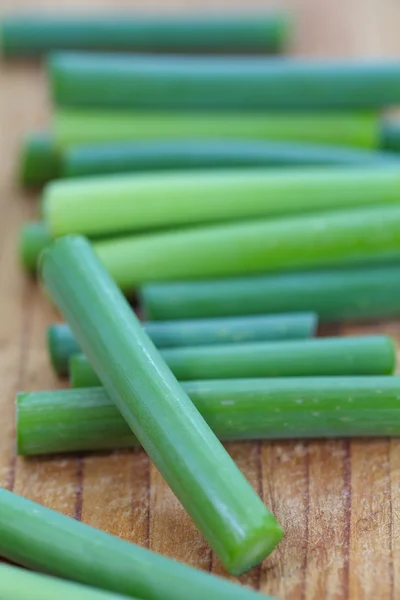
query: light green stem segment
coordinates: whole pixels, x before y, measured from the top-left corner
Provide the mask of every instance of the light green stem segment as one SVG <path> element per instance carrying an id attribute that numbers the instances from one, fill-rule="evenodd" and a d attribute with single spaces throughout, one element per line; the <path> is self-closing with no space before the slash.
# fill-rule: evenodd
<path id="1" fill-rule="evenodd" d="M 232 52 L 236 53 L 257 52 L 278 52 L 285 46 L 290 27 L 286 13 L 274 11 L 257 14 L 224 15 L 160 15 L 126 14 L 121 17 L 111 14 L 100 16 L 89 15 L 35 16 L 10 16 L 4 19 L 1 26 L 1 47 L 6 56 L 27 56 L 44 54 L 56 49 L 99 50 L 157 51 L 162 52 Z"/>
<path id="2" fill-rule="evenodd" d="M 359 377 L 258 379 L 197 381 L 183 382 L 182 386 L 214 432 L 221 440 L 320 438 L 367 436 L 400 436 L 400 377 L 392 376 Z M 86 388 L 82 389 L 35 392 L 18 394 L 16 402 L 18 454 L 29 455 L 102 450 L 138 446 L 138 441 L 103 388 Z"/>
<path id="3" fill-rule="evenodd" d="M 400 256 L 400 206 L 384 206 L 328 212 L 275 219 L 265 219 L 241 223 L 236 223 L 118 238 L 94 243 L 94 249 L 103 264 L 118 284 L 124 291 L 129 292 L 141 284 L 153 281 L 211 278 L 269 272 L 296 270 L 309 268 L 379 262 Z"/>
<path id="4" fill-rule="evenodd" d="M 270 553 L 282 537 L 282 529 L 254 491 L 194 406 L 158 352 L 114 282 L 101 265 L 86 240 L 78 237 L 66 237 L 56 242 L 44 252 L 41 264 L 41 275 L 48 290 L 68 322 L 79 344 L 94 366 L 110 396 L 153 461 L 229 571 L 238 574 L 257 564 Z"/>
<path id="5" fill-rule="evenodd" d="M 141 313 L 151 320 L 162 320 L 213 317 L 224 315 L 237 315 L 269 313 L 278 313 L 282 311 L 305 310 L 315 311 L 321 321 L 356 320 L 392 318 L 400 314 L 400 265 L 382 265 L 378 267 L 371 267 L 322 270 L 231 278 L 216 280 L 166 282 L 162 283 L 152 283 L 142 286 L 139 291 Z"/>
<path id="6" fill-rule="evenodd" d="M 56 145 L 62 149 L 79 144 L 112 142 L 117 141 L 182 140 L 215 138 L 235 140 L 245 139 L 252 140 L 276 140 L 294 142 L 308 142 L 368 148 L 377 148 L 380 140 L 380 118 L 376 113 L 348 112 L 315 112 L 311 114 L 294 112 L 254 113 L 177 112 L 131 111 L 65 109 L 55 111 L 52 122 L 52 128 Z"/>
<path id="7" fill-rule="evenodd" d="M 7 600 L 99 600 L 127 600 L 128 597 L 98 590 L 89 587 L 67 582 L 61 579 L 30 572 L 26 570 L 9 565 L 0 563 L 0 598 Z"/>
<path id="8" fill-rule="evenodd" d="M 233 170 L 175 172 L 150 174 L 128 174 L 83 178 L 72 181 L 61 180 L 49 183 L 45 189 L 42 201 L 43 216 L 51 234 L 55 237 L 75 233 L 91 236 L 133 232 L 141 230 L 226 221 L 236 221 L 250 218 L 298 214 L 316 211 L 386 204 L 400 204 L 400 169 L 395 167 L 384 169 L 378 167 L 367 169 L 358 167 L 346 169 L 329 167 L 324 169 L 311 167 L 307 169 L 270 170 L 261 168 Z"/>
<path id="9" fill-rule="evenodd" d="M 386 336 L 358 336 L 356 337 L 324 338 L 277 342 L 260 342 L 220 346 L 216 345 L 212 346 L 186 347 L 160 350 L 161 355 L 176 377 L 180 380 L 276 377 L 354 375 L 385 375 L 392 374 L 395 368 L 396 352 L 395 345 L 392 339 Z M 72 355 L 70 363 L 70 375 L 72 387 L 91 387 L 100 385 L 100 379 L 84 354 Z"/>
<path id="10" fill-rule="evenodd" d="M 271 316 L 263 315 L 247 317 L 219 318 L 165 322 L 144 322 L 143 327 L 156 346 L 160 348 L 187 346 L 197 346 L 215 344 L 228 344 L 267 340 L 309 338 L 316 334 L 317 318 L 314 313 L 291 313 Z M 48 328 L 47 333 L 48 352 L 55 371 L 60 375 L 67 375 L 69 367 L 69 360 L 73 355 L 82 352 L 68 324 L 53 324 Z"/>
<path id="11" fill-rule="evenodd" d="M 259 57 L 173 56 L 148 55 L 132 56 L 109 54 L 60 53 L 51 57 L 48 63 L 48 72 L 54 104 L 62 106 L 81 107 L 189 110 L 250 111 L 273 110 L 348 110 L 379 109 L 396 105 L 400 100 L 400 61 L 331 61 L 303 59 L 299 57 L 274 60 Z"/>
<path id="12" fill-rule="evenodd" d="M 228 598 L 234 600 L 266 600 L 265 596 L 222 579 L 197 570 L 110 535 L 23 498 L 4 489 L 0 489 L 0 556 L 26 567 L 114 592 L 144 600 L 196 600 Z"/>
<path id="13" fill-rule="evenodd" d="M 21 229 L 19 236 L 19 246 L 18 250 L 20 262 L 24 270 L 32 274 L 36 273 L 39 257 L 42 251 L 52 242 L 52 238 L 45 223 L 38 221 L 32 221 L 24 224 Z"/>

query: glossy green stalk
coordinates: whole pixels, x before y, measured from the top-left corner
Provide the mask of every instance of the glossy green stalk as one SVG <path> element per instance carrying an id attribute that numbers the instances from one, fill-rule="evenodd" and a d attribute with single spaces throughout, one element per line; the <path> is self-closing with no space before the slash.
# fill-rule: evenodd
<path id="1" fill-rule="evenodd" d="M 129 292 L 139 285 L 150 281 L 209 278 L 332 266 L 379 262 L 400 257 L 400 206 L 383 206 L 328 212 L 275 219 L 260 219 L 256 221 L 220 225 L 118 238 L 94 243 L 95 252 L 109 272 L 123 290 Z"/>
<path id="2" fill-rule="evenodd" d="M 244 344 L 186 347 L 160 350 L 161 355 L 176 377 L 181 381 L 189 380 L 274 377 L 361 375 L 385 375 L 392 374 L 395 368 L 396 350 L 392 339 L 385 336 L 356 336 L 358 337 L 326 338 L 277 342 L 256 342 Z M 71 357 L 69 369 L 71 386 L 75 388 L 84 387 L 92 387 L 100 385 L 100 379 L 84 354 L 77 354 Z"/>
<path id="3" fill-rule="evenodd" d="M 0 489 L 0 556 L 29 568 L 132 597 L 135 596 L 143 600 L 196 600 L 219 600 L 224 597 L 234 600 L 266 599 L 250 589 L 235 585 L 225 580 L 194 569 L 103 532 L 23 498 L 4 489 Z"/>
<path id="4" fill-rule="evenodd" d="M 94 366 L 105 388 L 159 470 L 229 571 L 238 574 L 257 564 L 270 553 L 282 537 L 282 530 L 271 513 L 266 508 L 194 406 L 158 352 L 114 282 L 101 265 L 87 241 L 78 237 L 66 237 L 56 242 L 42 254 L 41 273 L 45 285 L 71 327 L 79 344 Z"/>
<path id="5" fill-rule="evenodd" d="M 197 381 L 183 382 L 182 386 L 214 432 L 221 440 L 320 438 L 325 437 L 400 436 L 400 376 L 370 376 L 365 377 L 316 377 Z M 138 441 L 103 388 L 83 388 L 79 389 L 24 393 L 18 394 L 16 401 L 18 454 L 23 455 L 92 451 L 138 446 Z"/>
<path id="6" fill-rule="evenodd" d="M 377 148 L 380 138 L 380 120 L 378 114 L 358 112 L 319 112 L 310 114 L 294 112 L 254 113 L 232 112 L 226 113 L 198 111 L 189 113 L 160 111 L 129 111 L 62 109 L 55 112 L 52 123 L 52 128 L 56 145 L 63 149 L 79 144 L 94 144 L 119 141 L 157 141 L 203 139 L 217 138 L 232 141 L 246 140 L 250 141 L 263 140 L 267 141 L 308 142 L 368 148 Z"/>
<path id="7" fill-rule="evenodd" d="M 322 321 L 357 320 L 392 318 L 400 315 L 400 265 L 380 265 L 382 266 L 355 268 L 321 270 L 209 280 L 150 283 L 140 287 L 139 294 L 141 311 L 149 320 L 163 320 L 243 315 L 287 312 L 299 310 L 314 311 Z"/>
<path id="8" fill-rule="evenodd" d="M 152 55 L 132 56 L 110 54 L 60 53 L 52 55 L 48 63 L 48 70 L 53 100 L 59 106 L 194 110 L 258 110 L 273 109 L 277 110 L 374 109 L 396 105 L 400 100 L 400 61 L 326 61 L 295 58 L 272 59 L 263 57 L 173 56 Z"/>
<path id="9" fill-rule="evenodd" d="M 24 223 L 20 231 L 19 238 L 19 246 L 18 251 L 20 262 L 24 270 L 32 274 L 36 273 L 38 260 L 41 253 L 52 241 L 52 238 L 45 223 L 38 221 Z"/>
<path id="10" fill-rule="evenodd" d="M 263 315 L 243 317 L 190 320 L 177 320 L 170 322 L 144 322 L 143 327 L 157 348 L 239 343 L 270 340 L 308 338 L 316 334 L 317 320 L 315 313 L 291 313 L 271 316 Z M 55 371 L 60 375 L 68 375 L 69 361 L 73 355 L 82 352 L 68 324 L 53 324 L 48 328 L 47 333 L 48 352 Z"/>
<path id="11" fill-rule="evenodd" d="M 23 143 L 20 155 L 20 170 L 19 177 L 22 184 L 28 186 L 38 186 L 60 176 L 61 170 L 61 155 L 51 134 L 44 132 L 35 132 L 26 137 Z"/>
<path id="12" fill-rule="evenodd" d="M 128 174 L 82 178 L 75 181 L 55 181 L 46 186 L 42 200 L 43 217 L 53 237 L 74 233 L 91 236 L 124 233 L 150 229 L 228 221 L 235 221 L 259 217 L 281 216 L 333 209 L 342 209 L 394 203 L 400 205 L 400 168 L 329 168 L 311 168 L 307 169 L 270 170 L 257 168 L 232 170 L 176 172 L 148 174 Z"/>
<path id="13" fill-rule="evenodd" d="M 102 591 L 89 587 L 67 582 L 61 579 L 30 572 L 26 570 L 9 565 L 0 563 L 0 598 L 7 600 L 99 600 L 127 600 L 128 597 Z"/>
<path id="14" fill-rule="evenodd" d="M 133 13 L 119 14 L 106 14 L 101 16 L 74 14 L 76 15 L 18 15 L 5 17 L 1 25 L 1 49 L 6 56 L 22 56 L 41 55 L 53 50 L 75 49 L 80 50 L 107 50 L 177 52 L 232 52 L 236 53 L 257 52 L 280 52 L 285 45 L 289 31 L 289 21 L 283 12 L 264 12 L 257 14 L 212 14 L 162 15 Z"/>

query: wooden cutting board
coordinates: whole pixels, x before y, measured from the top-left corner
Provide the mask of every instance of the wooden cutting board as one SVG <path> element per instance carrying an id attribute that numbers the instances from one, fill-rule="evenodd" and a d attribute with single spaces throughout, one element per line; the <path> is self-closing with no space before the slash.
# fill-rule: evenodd
<path id="1" fill-rule="evenodd" d="M 23 221 L 36 215 L 36 197 L 22 192 L 16 183 L 16 167 L 20 139 L 27 131 L 48 126 L 49 116 L 44 77 L 39 65 L 11 61 L 0 65 L 0 351 L 0 484 L 43 504 L 119 536 L 200 568 L 225 575 L 221 566 L 144 453 L 127 451 L 96 455 L 24 460 L 14 456 L 14 395 L 17 390 L 52 389 L 60 385 L 51 373 L 45 352 L 44 335 L 46 326 L 58 318 L 41 295 L 36 284 L 21 274 L 16 256 L 18 229 Z M 400 598 L 400 440 L 339 441 L 235 443 L 227 444 L 232 455 L 263 499 L 284 526 L 286 537 L 272 556 L 259 567 L 242 577 L 240 581 L 286 600 L 339 600 L 346 599 L 395 600 Z M 278 4 L 292 11 L 296 24 L 293 52 L 327 57 L 400 56 L 400 4 L 394 0 L 339 0 L 329 3 L 318 0 L 287 0 Z M 63 0 L 62 9 L 91 10 L 133 6 L 133 2 Z M 393 334 L 400 342 L 400 322 L 391 322 L 360 327 L 342 327 L 337 333 L 383 332 Z M 1 0 L 0 14 L 19 9 L 56 8 L 57 2 L 43 1 Z M 215 8 L 214 1 L 153 3 L 151 8 Z M 264 8 L 270 3 L 259 1 L 258 6 Z M 233 6 L 227 2 L 220 7 Z"/>

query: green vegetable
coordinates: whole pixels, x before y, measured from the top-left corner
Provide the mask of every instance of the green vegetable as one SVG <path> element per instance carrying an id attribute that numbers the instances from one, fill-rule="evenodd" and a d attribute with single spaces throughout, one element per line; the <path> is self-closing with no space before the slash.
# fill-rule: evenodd
<path id="1" fill-rule="evenodd" d="M 85 238 L 67 237 L 56 242 L 42 254 L 41 275 L 49 292 L 69 323 L 78 343 L 95 367 L 102 383 L 147 452 L 225 566 L 230 572 L 238 574 L 257 564 L 270 553 L 282 537 L 282 529 L 254 491 L 194 406 L 165 363 L 112 279 L 103 268 Z"/>
<path id="2" fill-rule="evenodd" d="M 19 259 L 24 270 L 30 273 L 36 273 L 38 259 L 43 249 L 47 247 L 51 242 L 52 238 L 45 223 L 37 221 L 24 223 L 20 231 L 19 242 Z"/>
<path id="3" fill-rule="evenodd" d="M 71 233 L 77 233 L 92 236 L 167 227 L 269 216 L 282 216 L 324 210 L 396 203 L 400 205 L 400 168 L 359 168 L 345 169 L 339 168 L 320 168 L 281 170 L 250 169 L 172 173 L 107 175 L 70 181 L 63 180 L 50 183 L 46 186 L 42 201 L 43 216 L 52 235 L 56 237 Z"/>
<path id="4" fill-rule="evenodd" d="M 289 21 L 283 12 L 264 12 L 260 14 L 227 15 L 226 11 L 223 15 L 167 15 L 159 16 L 128 13 L 120 16 L 113 14 L 101 16 L 83 15 L 68 16 L 64 15 L 60 17 L 48 15 L 9 16 L 3 20 L 1 28 L 1 46 L 5 56 L 19 56 L 43 54 L 55 49 L 122 50 L 136 51 L 183 52 L 278 52 L 285 46 L 289 30 Z"/>
<path id="5" fill-rule="evenodd" d="M 380 147 L 385 150 L 388 150 L 395 153 L 400 151 L 400 125 L 399 121 L 392 120 L 388 120 L 383 122 L 381 129 L 381 134 Z"/>
<path id="6" fill-rule="evenodd" d="M 322 270 L 241 277 L 216 280 L 186 281 L 151 283 L 142 286 L 139 291 L 140 307 L 147 319 L 162 320 L 227 316 L 288 312 L 296 310 L 313 311 L 324 321 L 379 319 L 397 317 L 400 313 L 400 265 L 383 265 L 372 267 Z"/>
<path id="7" fill-rule="evenodd" d="M 329 338 L 276 342 L 256 342 L 244 344 L 186 347 L 160 350 L 161 355 L 176 377 L 180 380 L 274 377 L 355 375 L 383 375 L 392 374 L 395 367 L 396 352 L 393 340 L 385 336 L 355 336 L 357 337 Z M 69 368 L 72 388 L 100 386 L 100 379 L 83 353 L 71 357 Z"/>
<path id="8" fill-rule="evenodd" d="M 269 109 L 286 110 L 307 109 L 311 110 L 336 109 L 374 109 L 396 105 L 400 100 L 400 61 L 373 62 L 369 61 L 326 61 L 294 58 L 271 59 L 261 57 L 171 56 L 153 55 L 131 56 L 111 54 L 105 55 L 70 53 L 53 54 L 47 64 L 53 100 L 60 106 L 193 110 L 261 110 Z"/>
<path id="9" fill-rule="evenodd" d="M 222 440 L 316 438 L 321 437 L 400 436 L 400 376 L 369 376 L 365 377 L 312 377 L 306 378 L 220 380 L 183 382 L 182 386 L 214 432 Z M 138 441 L 103 388 L 81 388 L 83 389 L 24 393 L 18 394 L 16 402 L 18 453 L 22 455 L 91 451 L 137 446 Z"/>
<path id="10" fill-rule="evenodd" d="M 262 315 L 244 317 L 173 321 L 169 322 L 144 322 L 143 326 L 149 336 L 158 348 L 237 343 L 266 340 L 307 338 L 315 335 L 317 320 L 315 313 L 292 313 L 272 316 Z M 52 324 L 47 331 L 48 351 L 55 371 L 60 375 L 67 375 L 70 357 L 81 352 L 80 348 L 67 324 Z"/>
<path id="11" fill-rule="evenodd" d="M 274 140 L 292 142 L 309 142 L 371 148 L 377 148 L 380 140 L 380 119 L 376 113 L 351 112 L 321 112 L 312 114 L 291 112 L 256 113 L 230 112 L 223 113 L 206 111 L 198 111 L 189 113 L 161 111 L 131 111 L 67 110 L 56 110 L 53 119 L 52 128 L 57 146 L 63 149 L 78 144 L 94 144 L 119 141 L 159 141 L 203 139 L 217 138 L 236 142 L 242 140 L 252 141 L 263 140 Z"/>
<path id="12" fill-rule="evenodd" d="M 70 600 L 73 598 L 75 600 L 122 600 L 127 597 L 118 595 L 71 583 L 58 579 L 30 572 L 24 569 L 17 568 L 10 565 L 0 563 L 0 598 L 7 600 Z"/>
<path id="13" fill-rule="evenodd" d="M 235 585 L 225 580 L 197 570 L 110 535 L 23 498 L 4 489 L 0 489 L 0 556 L 29 568 L 129 596 L 136 596 L 144 600 L 191 600 L 219 600 L 223 598 L 238 600 L 266 599 L 250 589 Z"/>
<path id="14" fill-rule="evenodd" d="M 59 176 L 61 169 L 61 156 L 51 135 L 45 132 L 31 133 L 23 142 L 20 159 L 20 181 L 27 186 L 38 186 Z"/>
<path id="15" fill-rule="evenodd" d="M 386 260 L 400 259 L 400 206 L 383 206 L 337 211 L 274 219 L 262 219 L 248 222 L 218 225 L 111 239 L 94 243 L 94 248 L 99 258 L 120 287 L 127 292 L 142 284 L 150 281 L 209 278 L 278 271 L 295 270 L 318 267 L 381 263 Z"/>

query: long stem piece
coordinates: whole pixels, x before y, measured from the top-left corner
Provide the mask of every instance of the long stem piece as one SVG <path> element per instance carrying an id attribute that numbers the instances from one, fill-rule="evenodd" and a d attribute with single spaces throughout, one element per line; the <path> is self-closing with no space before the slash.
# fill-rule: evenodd
<path id="1" fill-rule="evenodd" d="M 226 221 L 238 221 L 251 218 L 283 216 L 324 210 L 357 207 L 379 206 L 383 203 L 400 205 L 400 168 L 332 168 L 321 168 L 277 170 L 252 168 L 235 170 L 173 172 L 149 174 L 123 174 L 110 177 L 106 175 L 69 181 L 61 180 L 46 185 L 42 201 L 43 217 L 53 237 L 76 233 L 92 236 L 134 232 L 143 230 Z"/>
<path id="2" fill-rule="evenodd" d="M 394 373 L 396 352 L 393 340 L 386 336 L 356 336 L 358 337 L 324 338 L 277 342 L 260 342 L 244 344 L 186 347 L 160 350 L 161 355 L 176 377 L 180 380 L 274 377 L 355 375 L 386 375 Z M 72 388 L 100 386 L 100 379 L 84 354 L 78 354 L 71 357 L 69 368 Z"/>
<path id="3" fill-rule="evenodd" d="M 182 109 L 186 110 L 207 109 L 231 110 L 294 109 L 373 109 L 396 105 L 400 100 L 400 63 L 396 61 L 325 61 L 295 58 L 274 59 L 259 57 L 188 57 L 153 55 L 136 56 L 62 53 L 51 56 L 48 67 L 54 103 L 64 106 L 134 108 L 151 109 Z"/>
<path id="4" fill-rule="evenodd" d="M 122 596 L 69 582 L 56 578 L 30 572 L 26 570 L 9 565 L 0 563 L 0 598 L 7 600 L 107 600 L 127 600 L 128 596 Z"/>
<path id="5" fill-rule="evenodd" d="M 192 320 L 177 320 L 170 322 L 144 322 L 143 327 L 157 348 L 239 343 L 270 340 L 307 338 L 315 335 L 317 324 L 317 316 L 313 313 L 290 313 L 272 316 L 266 315 L 261 315 L 246 317 L 200 319 Z M 61 323 L 51 325 L 47 331 L 48 352 L 55 371 L 60 375 L 66 375 L 68 371 L 70 358 L 81 350 L 69 326 Z"/>
<path id="6" fill-rule="evenodd" d="M 211 278 L 267 272 L 297 270 L 318 267 L 381 263 L 386 260 L 400 257 L 400 206 L 382 206 L 271 219 L 260 219 L 256 221 L 209 226 L 105 240 L 93 244 L 94 250 L 108 271 L 123 290 L 129 292 L 144 283 L 152 281 Z"/>
<path id="7" fill-rule="evenodd" d="M 44 251 L 41 263 L 41 275 L 48 290 L 69 323 L 79 344 L 92 363 L 111 397 L 157 467 L 229 571 L 238 574 L 257 564 L 271 552 L 282 537 L 282 529 L 254 491 L 194 406 L 158 352 L 120 291 L 100 263 L 86 240 L 78 237 L 65 237 Z"/>
<path id="8" fill-rule="evenodd" d="M 146 600 L 194 600 L 230 598 L 234 600 L 261 600 L 266 598 L 249 589 L 235 585 L 223 579 L 192 568 L 96 529 L 23 498 L 4 489 L 0 489 L 0 556 L 29 568 L 121 594 Z"/>
<path id="9" fill-rule="evenodd" d="M 392 318 L 400 315 L 400 268 L 399 264 L 387 265 L 383 264 L 376 267 L 348 268 L 310 271 L 194 281 L 178 281 L 146 284 L 139 289 L 140 308 L 145 317 L 152 320 L 163 320 L 244 315 L 303 310 L 315 311 L 321 321 L 358 320 Z"/>
<path id="10" fill-rule="evenodd" d="M 275 11 L 252 14 L 195 15 L 166 15 L 159 16 L 127 13 L 119 16 L 112 14 L 102 16 L 86 15 L 67 16 L 47 15 L 9 16 L 3 20 L 1 27 L 1 46 L 5 56 L 22 56 L 41 55 L 53 50 L 75 49 L 80 50 L 111 50 L 175 52 L 232 52 L 236 53 L 257 52 L 280 52 L 285 45 L 289 31 L 289 24 L 286 13 Z"/>
<path id="11" fill-rule="evenodd" d="M 392 376 L 359 377 L 258 379 L 198 381 L 183 382 L 182 386 L 214 432 L 222 440 L 279 439 L 374 436 L 400 436 L 400 410 L 398 398 L 400 393 L 400 377 Z M 29 455 L 101 450 L 139 446 L 138 441 L 103 388 L 86 388 L 82 389 L 21 393 L 16 398 L 18 451 L 19 455 Z"/>
<path id="12" fill-rule="evenodd" d="M 377 148 L 381 139 L 379 115 L 373 113 L 355 112 L 315 112 L 311 114 L 294 112 L 230 113 L 221 113 L 213 111 L 197 111 L 188 113 L 161 111 L 132 111 L 65 109 L 56 109 L 51 123 L 56 146 L 63 149 L 79 144 L 95 144 L 119 141 L 145 141 L 205 139 L 216 138 L 232 141 L 245 140 L 249 141 L 262 140 L 267 141 L 308 142 L 367 148 Z"/>

